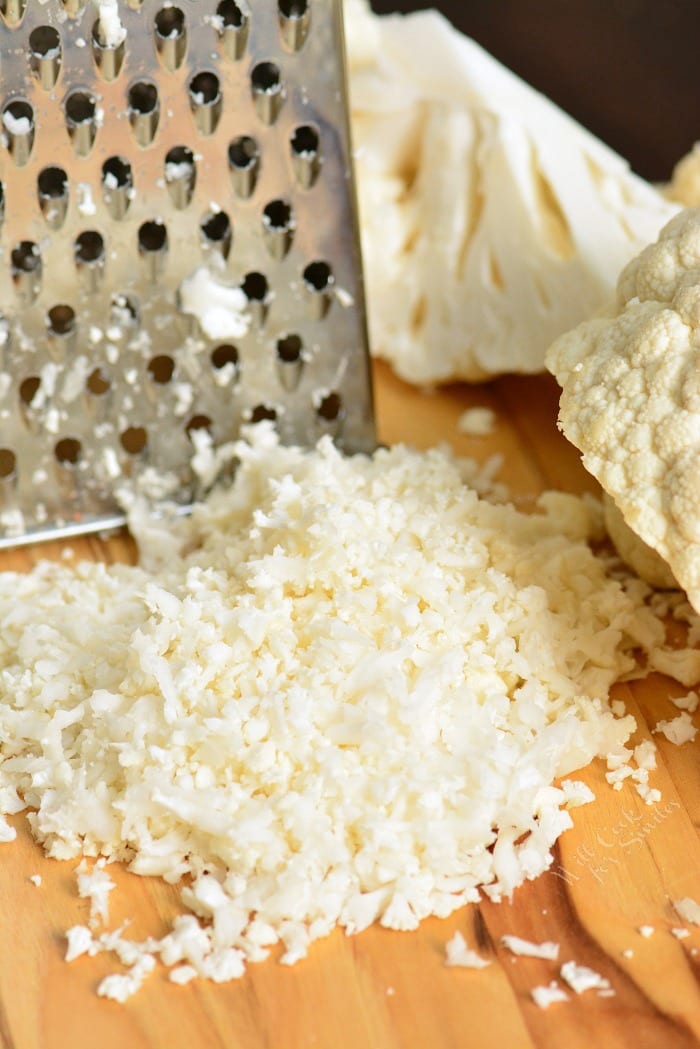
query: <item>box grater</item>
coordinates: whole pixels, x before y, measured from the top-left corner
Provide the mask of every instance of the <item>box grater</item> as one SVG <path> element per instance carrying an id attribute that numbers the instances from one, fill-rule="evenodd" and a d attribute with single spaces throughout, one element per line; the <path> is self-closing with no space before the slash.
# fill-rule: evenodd
<path id="1" fill-rule="evenodd" d="M 371 389 L 348 123 L 341 0 L 203 0 L 103 2 L 99 7 L 90 0 L 0 0 L 1 204 L 0 315 L 0 546 L 115 527 L 124 521 L 115 493 L 125 484 L 186 507 L 199 492 L 191 464 L 193 447 L 216 447 L 236 437 L 242 424 L 271 418 L 283 441 L 308 445 L 327 432 L 347 451 L 371 451 L 374 443 Z"/>

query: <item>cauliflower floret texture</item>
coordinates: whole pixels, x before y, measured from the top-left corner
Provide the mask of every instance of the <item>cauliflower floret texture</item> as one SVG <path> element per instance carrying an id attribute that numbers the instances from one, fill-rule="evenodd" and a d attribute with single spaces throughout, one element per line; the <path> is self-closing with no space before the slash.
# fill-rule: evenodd
<path id="1" fill-rule="evenodd" d="M 620 274 L 615 312 L 590 320 L 554 342 L 547 355 L 547 365 L 562 386 L 559 427 L 582 452 L 584 465 L 600 482 L 618 506 L 628 526 L 666 562 L 696 610 L 700 610 L 700 209 L 688 209 L 669 221 L 656 242 L 645 249 Z"/>
<path id="2" fill-rule="evenodd" d="M 545 350 L 555 337 L 589 316 L 611 298 L 620 269 L 653 238 L 679 208 L 630 171 L 624 160 L 432 10 L 405 16 L 375 17 L 361 0 L 346 0 L 352 119 L 372 352 L 389 360 L 402 379 L 421 385 L 458 379 L 477 380 L 503 372 L 543 372 Z"/>
<path id="3" fill-rule="evenodd" d="M 678 162 L 674 169 L 671 181 L 666 190 L 668 198 L 690 207 L 700 206 L 700 142 L 697 142 L 691 151 Z"/>

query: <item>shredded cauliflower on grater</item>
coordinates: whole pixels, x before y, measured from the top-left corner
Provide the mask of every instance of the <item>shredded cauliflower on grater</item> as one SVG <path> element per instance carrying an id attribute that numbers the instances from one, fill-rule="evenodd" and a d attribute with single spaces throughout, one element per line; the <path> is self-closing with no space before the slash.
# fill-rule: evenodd
<path id="1" fill-rule="evenodd" d="M 484 891 L 497 900 L 548 867 L 554 840 L 572 823 L 566 807 L 581 799 L 578 786 L 554 786 L 554 780 L 624 745 L 635 725 L 631 717 L 615 718 L 606 701 L 611 683 L 634 667 L 633 650 L 663 645 L 664 626 L 644 603 L 645 585 L 612 579 L 586 541 L 600 536 L 601 508 L 592 500 L 548 493 L 532 516 L 478 494 L 478 471 L 441 449 L 421 454 L 400 446 L 346 459 L 324 438 L 313 452 L 279 446 L 271 428 L 261 423 L 238 444 L 236 480 L 163 534 L 161 564 L 40 563 L 30 574 L 0 573 L 0 811 L 13 814 L 26 806 L 33 833 L 52 857 L 98 856 L 127 862 L 134 872 L 183 883 L 184 914 L 164 939 L 129 945 L 120 934 L 71 933 L 70 955 L 110 950 L 131 967 L 125 978 L 107 983 L 100 992 L 121 999 L 139 986 L 157 956 L 182 983 L 195 973 L 219 980 L 235 978 L 280 942 L 288 965 L 337 925 L 354 934 L 376 921 L 395 929 L 413 929 L 428 915 L 446 916 Z M 104 911 L 109 887 L 104 877 L 84 887 Z"/>

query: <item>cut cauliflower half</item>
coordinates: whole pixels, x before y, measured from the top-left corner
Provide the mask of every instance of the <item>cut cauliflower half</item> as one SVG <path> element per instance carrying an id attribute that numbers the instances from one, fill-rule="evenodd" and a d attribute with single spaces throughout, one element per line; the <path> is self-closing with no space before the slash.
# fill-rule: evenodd
<path id="1" fill-rule="evenodd" d="M 678 162 L 673 171 L 671 182 L 666 188 L 666 194 L 668 198 L 686 206 L 693 207 L 700 206 L 700 142 L 696 142 L 691 151 Z"/>
<path id="2" fill-rule="evenodd" d="M 614 500 L 628 526 L 664 560 L 696 610 L 700 610 L 700 209 L 689 209 L 674 217 L 662 231 L 657 242 L 644 249 L 623 271 L 619 279 L 616 308 L 609 315 L 592 319 L 556 340 L 546 355 L 547 365 L 562 386 L 559 427 L 583 453 L 583 462 Z"/>
<path id="3" fill-rule="evenodd" d="M 375 354 L 388 358 L 401 378 L 420 385 L 459 379 L 475 381 L 503 372 L 542 372 L 546 347 L 558 335 L 590 315 L 612 296 L 618 271 L 654 236 L 678 208 L 630 171 L 626 162 L 433 11 L 378 18 L 359 0 L 345 0 L 352 118 L 367 286 L 370 333 Z"/>

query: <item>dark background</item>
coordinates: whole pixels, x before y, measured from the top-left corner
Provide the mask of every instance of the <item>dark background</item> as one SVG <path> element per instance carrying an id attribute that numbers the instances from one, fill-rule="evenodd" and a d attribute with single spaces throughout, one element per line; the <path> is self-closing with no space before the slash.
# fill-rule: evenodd
<path id="1" fill-rule="evenodd" d="M 700 0 L 436 0 L 372 0 L 372 8 L 380 13 L 436 7 L 455 24 L 523 78 L 539 89 L 611 146 L 620 152 L 640 175 L 652 180 L 667 180 L 675 163 L 700 137 Z"/>

